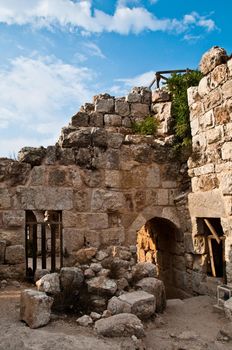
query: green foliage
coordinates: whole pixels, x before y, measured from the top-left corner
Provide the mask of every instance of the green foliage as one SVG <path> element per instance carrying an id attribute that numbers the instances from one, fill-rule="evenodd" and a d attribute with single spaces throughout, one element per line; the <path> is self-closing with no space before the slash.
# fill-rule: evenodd
<path id="1" fill-rule="evenodd" d="M 167 84 L 168 90 L 170 91 L 172 98 L 172 105 L 173 127 L 175 135 L 175 148 L 178 149 L 185 147 L 191 146 L 191 132 L 189 118 L 189 112 L 187 96 L 187 89 L 192 86 L 197 86 L 200 80 L 203 76 L 201 72 L 197 71 L 192 71 L 182 75 L 180 74 L 174 74 L 168 79 Z"/>
<path id="2" fill-rule="evenodd" d="M 156 133 L 158 126 L 158 120 L 153 117 L 154 116 L 149 115 L 143 120 L 138 122 L 134 122 L 132 125 L 132 129 L 134 133 L 137 133 L 143 135 L 153 135 Z"/>

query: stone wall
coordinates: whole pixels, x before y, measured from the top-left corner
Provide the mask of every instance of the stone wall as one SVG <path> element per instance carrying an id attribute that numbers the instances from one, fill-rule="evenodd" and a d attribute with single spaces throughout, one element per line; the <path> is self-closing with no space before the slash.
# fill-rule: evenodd
<path id="1" fill-rule="evenodd" d="M 232 178 L 231 174 L 232 154 L 232 118 L 231 114 L 232 96 L 232 61 L 223 49 L 214 48 L 203 56 L 201 63 L 201 69 L 204 75 L 198 87 L 192 87 L 188 91 L 192 137 L 193 141 L 192 154 L 188 161 L 188 171 L 192 186 L 191 190 L 189 179 L 186 175 L 187 165 L 176 158 L 172 148 L 173 136 L 171 130 L 172 121 L 170 95 L 164 90 L 151 91 L 145 88 L 134 88 L 126 97 L 116 98 L 106 94 L 95 96 L 92 103 L 87 103 L 72 117 L 68 126 L 62 129 L 58 142 L 54 146 L 35 148 L 25 147 L 20 152 L 18 161 L 2 158 L 0 164 L 0 278 L 18 277 L 25 274 L 25 253 L 24 249 L 25 233 L 25 211 L 32 211 L 37 217 L 47 210 L 62 212 L 64 264 L 71 267 L 77 263 L 78 252 L 84 247 L 104 248 L 108 246 L 136 245 L 137 233 L 148 222 L 152 223 L 156 236 L 174 235 L 173 243 L 176 249 L 169 249 L 168 259 L 172 259 L 166 271 L 164 253 L 158 254 L 165 277 L 174 286 L 175 295 L 200 294 L 208 294 L 215 291 L 215 284 L 223 281 L 208 277 L 209 254 L 207 246 L 207 233 L 203 232 L 204 219 L 216 220 L 222 227 L 225 238 L 226 275 L 228 283 L 232 282 L 231 224 L 232 206 Z M 142 120 L 150 114 L 159 121 L 157 136 L 136 135 L 132 127 L 134 122 Z M 163 243 L 162 247 L 167 247 L 167 242 Z"/>
<path id="2" fill-rule="evenodd" d="M 198 292 L 204 293 L 207 288 L 206 263 L 207 246 L 206 237 L 202 231 L 202 218 L 212 218 L 220 220 L 223 230 L 225 238 L 225 251 L 226 271 L 227 283 L 232 284 L 232 258 L 231 249 L 232 237 L 231 233 L 232 223 L 232 134 L 232 59 L 230 59 L 224 49 L 214 47 L 203 56 L 200 64 L 200 68 L 204 76 L 201 80 L 198 87 L 193 87 L 188 89 L 188 98 L 190 110 L 190 115 L 192 138 L 192 155 L 188 162 L 189 174 L 191 178 L 192 192 L 189 196 L 189 201 L 188 205 L 192 221 L 192 230 L 194 243 L 195 259 L 199 260 L 200 264 L 196 264 L 195 274 L 198 281 L 196 288 Z"/>
<path id="3" fill-rule="evenodd" d="M 146 222 L 154 217 L 160 217 L 171 221 L 182 234 L 182 244 L 186 230 L 182 226 L 174 200 L 186 187 L 185 175 L 181 163 L 174 158 L 171 144 L 173 139 L 170 128 L 171 114 L 171 104 L 169 94 L 161 90 L 153 92 L 145 88 L 135 88 L 124 98 L 115 98 L 107 94 L 95 96 L 92 103 L 87 103 L 72 117 L 68 126 L 62 129 L 60 138 L 55 146 L 35 148 L 24 147 L 19 153 L 19 161 L 0 158 L 0 239 L 1 243 L 0 258 L 0 277 L 13 276 L 19 266 L 23 267 L 24 257 L 22 253 L 24 242 L 25 211 L 32 210 L 35 214 L 47 210 L 55 210 L 62 211 L 64 263 L 70 266 L 75 265 L 77 252 L 84 246 L 103 247 L 111 245 L 136 244 L 136 233 Z M 147 115 L 153 115 L 159 122 L 157 136 L 144 136 L 133 133 L 132 122 L 143 120 Z M 12 255 L 14 251 L 22 254 L 16 260 Z M 189 230 L 188 237 L 192 236 Z M 185 271 L 184 265 L 181 272 Z"/>

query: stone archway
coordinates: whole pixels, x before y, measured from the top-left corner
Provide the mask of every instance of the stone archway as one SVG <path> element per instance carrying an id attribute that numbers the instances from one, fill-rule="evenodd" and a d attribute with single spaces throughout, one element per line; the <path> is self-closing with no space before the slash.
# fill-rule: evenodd
<path id="1" fill-rule="evenodd" d="M 159 217 L 155 217 L 148 221 L 143 225 L 141 229 L 137 231 L 137 257 L 139 262 L 149 262 L 153 263 L 157 266 L 158 278 L 164 282 L 166 290 L 167 298 L 173 298 L 180 297 L 180 291 L 184 289 L 184 280 L 183 278 L 185 271 L 184 247 L 182 234 L 178 228 L 169 220 Z"/>

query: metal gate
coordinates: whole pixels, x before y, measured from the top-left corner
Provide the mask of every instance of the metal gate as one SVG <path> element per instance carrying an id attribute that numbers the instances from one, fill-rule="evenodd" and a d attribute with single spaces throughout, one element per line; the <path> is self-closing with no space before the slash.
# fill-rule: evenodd
<path id="1" fill-rule="evenodd" d="M 26 272 L 26 277 L 29 279 L 33 279 L 36 269 L 47 269 L 51 271 L 49 272 L 54 272 L 60 269 L 63 265 L 63 248 L 62 225 L 62 221 L 51 221 L 49 222 L 26 222 L 25 229 Z"/>

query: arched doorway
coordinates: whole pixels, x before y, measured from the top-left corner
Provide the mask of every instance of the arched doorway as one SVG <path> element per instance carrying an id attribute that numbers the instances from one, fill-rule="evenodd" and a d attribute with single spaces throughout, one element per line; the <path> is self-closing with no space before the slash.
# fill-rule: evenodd
<path id="1" fill-rule="evenodd" d="M 145 223 L 137 233 L 137 255 L 138 261 L 143 262 L 147 261 L 157 265 L 158 274 L 158 278 L 164 282 L 166 290 L 167 298 L 175 298 L 180 297 L 180 291 L 184 289 L 184 277 L 185 269 L 184 248 L 183 237 L 180 231 L 170 220 L 158 217 L 155 217 Z"/>

